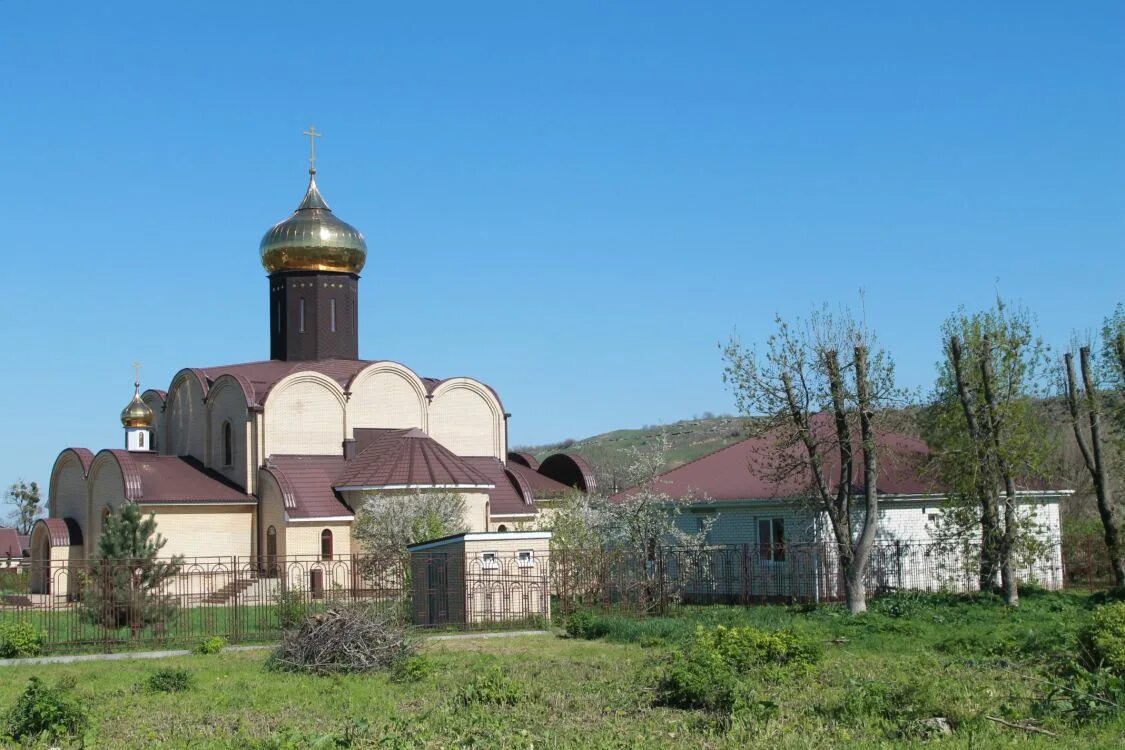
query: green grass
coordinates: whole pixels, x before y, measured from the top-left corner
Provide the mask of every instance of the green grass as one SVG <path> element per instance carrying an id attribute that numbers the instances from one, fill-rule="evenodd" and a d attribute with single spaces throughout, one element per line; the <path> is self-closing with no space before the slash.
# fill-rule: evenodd
<path id="1" fill-rule="evenodd" d="M 1090 596 L 1032 593 L 1015 613 L 994 601 L 946 597 L 901 596 L 877 602 L 870 614 L 854 619 L 837 607 L 681 607 L 670 617 L 639 621 L 614 616 L 596 617 L 605 635 L 599 641 L 543 636 L 432 642 L 423 647 L 429 666 L 410 681 L 387 674 L 317 677 L 266 672 L 262 652 L 163 660 L 6 668 L 0 686 L 0 711 L 13 704 L 32 674 L 50 683 L 73 682 L 93 721 L 85 739 L 86 747 L 301 748 L 307 747 L 720 748 L 754 745 L 775 748 L 840 747 L 899 747 L 908 728 L 938 715 L 952 722 L 954 734 L 925 744 L 941 748 L 1044 747 L 1119 748 L 1125 735 L 1125 716 L 1078 725 L 1058 717 L 1038 718 L 1039 725 L 1059 738 L 1004 727 L 984 717 L 994 716 L 1018 723 L 1034 718 L 1034 701 L 1041 687 L 1027 676 L 1043 674 L 1059 652 L 1069 649 L 1074 631 L 1088 615 Z M 808 673 L 784 679 L 751 677 L 752 709 L 724 722 L 703 712 L 657 707 L 653 690 L 664 664 L 695 628 L 721 623 L 793 628 L 827 641 L 825 659 Z M 145 689 L 149 677 L 160 668 L 190 671 L 192 689 L 172 694 Z"/>

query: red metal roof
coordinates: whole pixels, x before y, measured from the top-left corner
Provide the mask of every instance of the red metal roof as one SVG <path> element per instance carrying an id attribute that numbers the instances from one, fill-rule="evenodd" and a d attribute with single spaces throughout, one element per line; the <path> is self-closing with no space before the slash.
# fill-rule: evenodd
<path id="1" fill-rule="evenodd" d="M 345 466 L 343 456 L 281 455 L 271 456 L 265 469 L 277 480 L 282 492 L 287 515 L 294 519 L 344 517 L 353 515 L 352 511 L 333 488 L 336 478 Z"/>
<path id="2" fill-rule="evenodd" d="M 810 484 L 808 477 L 802 473 L 779 481 L 775 479 L 771 456 L 775 455 L 773 437 L 752 437 L 721 449 L 659 475 L 655 489 L 676 500 L 739 500 L 792 498 L 806 493 Z M 928 454 L 928 448 L 922 440 L 910 436 L 891 433 L 876 438 L 879 445 L 878 489 L 881 494 L 900 495 L 924 494 L 937 491 L 921 472 L 921 462 Z M 825 471 L 828 478 L 837 476 L 836 463 L 826 462 Z M 857 460 L 855 480 L 862 480 L 862 460 Z M 613 497 L 618 500 L 634 490 L 627 490 Z"/>
<path id="3" fill-rule="evenodd" d="M 47 530 L 49 541 L 52 547 L 80 545 L 84 542 L 79 524 L 72 518 L 47 518 L 36 521 L 36 526 L 42 524 Z"/>
<path id="4" fill-rule="evenodd" d="M 463 459 L 431 438 L 422 430 L 414 429 L 356 429 L 357 456 L 349 461 L 335 483 L 338 488 L 485 488 L 495 483 Z"/>
<path id="5" fill-rule="evenodd" d="M 134 499 L 142 504 L 187 503 L 257 503 L 256 499 L 243 491 L 220 474 L 206 468 L 195 458 L 122 451 L 131 462 L 140 482 L 140 491 Z"/>
<path id="6" fill-rule="evenodd" d="M 571 487 L 542 474 L 527 466 L 515 461 L 509 461 L 508 470 L 517 476 L 528 485 L 536 498 L 545 498 L 562 496 L 572 491 Z"/>
<path id="7" fill-rule="evenodd" d="M 0 527 L 0 559 L 22 559 L 24 546 L 23 548 L 20 537 L 16 528 Z"/>
<path id="8" fill-rule="evenodd" d="M 495 457 L 486 456 L 482 457 L 462 457 L 464 461 L 486 476 L 496 486 L 486 491 L 489 496 L 490 514 L 510 515 L 534 514 L 536 510 L 533 497 L 527 490 L 526 483 L 522 483 L 517 475 L 510 471 Z"/>

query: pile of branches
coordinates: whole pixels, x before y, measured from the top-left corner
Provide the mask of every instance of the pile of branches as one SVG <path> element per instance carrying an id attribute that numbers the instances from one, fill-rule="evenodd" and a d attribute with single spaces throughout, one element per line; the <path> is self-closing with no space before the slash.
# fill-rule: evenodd
<path id="1" fill-rule="evenodd" d="M 395 609 L 356 603 L 337 606 L 322 613 L 307 617 L 297 627 L 284 631 L 280 645 L 271 658 L 271 667 L 278 670 L 319 674 L 362 672 L 389 668 L 414 654 L 415 646 L 405 623 Z"/>

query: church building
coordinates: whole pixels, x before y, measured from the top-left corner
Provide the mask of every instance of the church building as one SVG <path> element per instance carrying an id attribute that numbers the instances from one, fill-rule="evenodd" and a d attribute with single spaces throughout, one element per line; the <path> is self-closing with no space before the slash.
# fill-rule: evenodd
<path id="1" fill-rule="evenodd" d="M 47 517 L 32 530 L 32 562 L 55 564 L 85 560 L 95 555 L 104 520 L 127 502 L 155 515 L 167 556 L 269 558 L 303 556 L 334 560 L 352 553 L 351 524 L 368 493 L 457 492 L 465 499 L 467 531 L 504 531 L 535 522 L 538 497 L 556 497 L 572 488 L 592 492 L 592 475 L 580 458 L 559 454 L 539 465 L 532 457 L 508 453 L 507 413 L 496 390 L 471 377 L 428 378 L 395 361 L 359 358 L 358 315 L 360 275 L 368 254 L 363 234 L 334 215 L 317 187 L 315 161 L 311 160 L 309 186 L 296 212 L 267 231 L 260 243 L 260 259 L 268 275 L 269 360 L 181 369 L 165 390 L 136 390 L 121 415 L 125 449 L 66 448 L 57 457 L 50 476 Z"/>

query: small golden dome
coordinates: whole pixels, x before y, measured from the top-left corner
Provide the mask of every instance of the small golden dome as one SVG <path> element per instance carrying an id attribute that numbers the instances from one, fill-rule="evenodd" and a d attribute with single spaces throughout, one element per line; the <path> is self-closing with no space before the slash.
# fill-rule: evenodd
<path id="1" fill-rule="evenodd" d="M 296 211 L 288 218 L 275 225 L 266 232 L 260 243 L 261 262 L 269 274 L 281 271 L 318 271 L 360 273 L 366 261 L 366 243 L 361 233 L 350 225 L 335 217 L 320 193 L 315 182 L 315 169 L 310 169 L 310 181 L 305 197 Z"/>
<path id="2" fill-rule="evenodd" d="M 131 401 L 122 411 L 120 417 L 123 427 L 128 428 L 144 427 L 143 428 L 151 427 L 154 419 L 154 414 L 150 407 L 141 399 L 139 388 L 139 381 L 135 385 L 135 393 Z"/>

